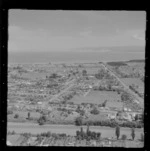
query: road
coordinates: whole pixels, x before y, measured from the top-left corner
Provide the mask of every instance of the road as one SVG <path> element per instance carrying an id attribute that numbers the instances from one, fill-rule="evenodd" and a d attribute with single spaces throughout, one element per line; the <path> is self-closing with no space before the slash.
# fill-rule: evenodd
<path id="1" fill-rule="evenodd" d="M 41 126 L 35 123 L 18 123 L 8 122 L 8 125 L 7 130 L 10 131 L 15 131 L 17 133 L 21 133 L 26 132 L 34 134 L 39 134 L 43 132 L 47 132 L 49 131 L 53 133 L 65 133 L 69 135 L 76 135 L 76 131 L 79 130 L 80 130 L 81 127 L 80 126 L 68 125 L 45 125 Z M 115 128 L 104 127 L 98 126 L 90 126 L 90 130 L 93 131 L 97 132 L 101 132 L 102 137 L 112 137 L 116 138 L 115 135 Z M 127 135 L 128 138 L 131 138 L 131 129 L 129 128 L 120 128 L 120 137 L 123 134 Z M 141 134 L 142 132 L 143 134 L 143 129 L 135 129 L 135 139 L 139 139 Z M 84 131 L 86 131 L 87 126 L 82 126 Z"/>
<path id="2" fill-rule="evenodd" d="M 53 96 L 50 100 L 48 100 L 47 102 L 45 102 L 41 105 L 44 106 L 44 107 L 47 106 L 47 105 L 49 102 L 52 102 L 53 100 L 57 99 L 59 96 L 61 96 L 62 94 L 69 90 L 69 89 L 72 88 L 73 85 L 74 85 L 74 81 L 77 79 L 74 79 L 66 83 L 66 88 L 63 90 L 61 92 Z M 68 85 L 69 85 L 69 86 Z M 68 86 L 68 87 L 67 86 Z"/>
<path id="3" fill-rule="evenodd" d="M 54 96 L 52 96 L 54 97 L 50 99 L 49 102 L 50 102 L 56 99 L 60 96 L 67 91 L 73 86 L 73 82 L 76 80 L 74 78 L 73 80 L 67 83 L 66 86 L 66 88 L 62 91 Z M 68 84 L 69 86 L 68 88 L 67 86 Z"/>
<path id="4" fill-rule="evenodd" d="M 144 104 L 144 100 L 141 98 L 135 93 L 131 90 L 129 88 L 124 82 L 119 79 L 121 78 L 118 78 L 114 72 L 108 68 L 107 68 L 105 64 L 103 63 L 102 65 L 105 69 L 106 70 L 110 72 L 122 85 L 126 90 L 134 96 L 135 96 L 135 97 L 139 102 L 142 108 L 144 106 L 143 102 Z"/>

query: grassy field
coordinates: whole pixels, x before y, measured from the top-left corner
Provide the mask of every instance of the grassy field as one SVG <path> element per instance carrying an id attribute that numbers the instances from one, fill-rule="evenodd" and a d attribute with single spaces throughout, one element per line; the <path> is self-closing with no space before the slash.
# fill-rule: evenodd
<path id="1" fill-rule="evenodd" d="M 13 111 L 13 114 L 8 115 L 8 120 L 11 121 L 25 121 L 28 119 L 26 119 L 28 116 L 28 112 L 26 111 Z M 34 119 L 38 119 L 40 117 L 40 113 L 36 112 L 30 112 L 30 117 Z M 18 118 L 14 118 L 14 117 L 17 113 L 19 116 Z"/>
<path id="2" fill-rule="evenodd" d="M 119 96 L 116 92 L 106 91 L 92 91 L 88 93 L 89 94 L 84 97 L 85 96 L 76 96 L 74 97 L 70 100 L 68 101 L 73 102 L 77 104 L 86 103 L 102 104 L 100 103 L 102 103 L 106 100 L 108 100 L 108 104 L 106 105 L 111 106 L 118 107 L 122 106 L 122 103 L 118 102 L 117 101 L 117 100 L 121 100 L 120 95 Z"/>

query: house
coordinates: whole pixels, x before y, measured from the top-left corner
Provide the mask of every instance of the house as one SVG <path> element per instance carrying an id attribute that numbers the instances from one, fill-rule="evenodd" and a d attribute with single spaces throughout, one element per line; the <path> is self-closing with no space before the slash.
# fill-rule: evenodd
<path id="1" fill-rule="evenodd" d="M 112 119 L 116 119 L 116 114 L 108 114 L 108 118 L 112 120 Z"/>
<path id="2" fill-rule="evenodd" d="M 41 105 L 43 103 L 41 102 L 37 102 L 38 105 Z"/>

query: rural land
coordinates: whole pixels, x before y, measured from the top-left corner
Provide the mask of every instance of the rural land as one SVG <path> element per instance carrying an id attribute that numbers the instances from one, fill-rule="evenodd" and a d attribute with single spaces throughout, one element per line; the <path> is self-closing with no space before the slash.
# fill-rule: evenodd
<path id="1" fill-rule="evenodd" d="M 14 146 L 86 146 L 113 147 L 142 148 L 144 145 L 144 90 L 145 60 L 131 60 L 127 61 L 86 63 L 52 63 L 52 62 L 40 64 L 8 64 L 8 87 L 7 110 L 7 145 Z"/>

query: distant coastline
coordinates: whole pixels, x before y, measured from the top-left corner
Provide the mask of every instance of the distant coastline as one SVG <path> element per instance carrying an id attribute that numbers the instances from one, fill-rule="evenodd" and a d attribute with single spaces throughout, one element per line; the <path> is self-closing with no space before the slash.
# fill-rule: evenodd
<path id="1" fill-rule="evenodd" d="M 134 52 L 130 53 L 122 52 L 117 52 L 113 53 L 109 52 L 104 53 L 102 52 L 56 52 L 50 52 L 46 53 L 44 52 L 36 53 L 30 52 L 32 53 L 9 53 L 8 58 L 8 63 L 20 63 L 18 64 L 27 63 L 46 63 L 50 62 L 57 63 L 80 63 L 99 62 L 109 62 L 120 61 L 139 60 L 144 60 L 145 58 L 145 54 L 144 52 L 138 53 Z"/>

